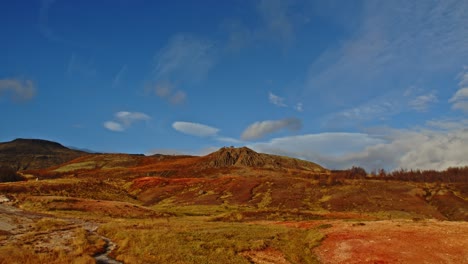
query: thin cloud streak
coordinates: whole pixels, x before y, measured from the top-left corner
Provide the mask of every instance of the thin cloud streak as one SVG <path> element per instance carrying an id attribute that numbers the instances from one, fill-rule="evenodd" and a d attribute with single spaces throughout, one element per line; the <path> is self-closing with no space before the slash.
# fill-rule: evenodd
<path id="1" fill-rule="evenodd" d="M 285 129 L 296 131 L 302 128 L 302 121 L 296 118 L 286 118 L 288 119 L 276 120 L 269 120 L 256 122 L 247 127 L 242 134 L 241 137 L 242 140 L 251 140 L 258 139 L 264 137 L 269 134 Z"/>
<path id="2" fill-rule="evenodd" d="M 128 69 L 127 65 L 123 65 L 117 73 L 113 79 L 112 84 L 113 87 L 119 86 L 121 82 L 123 77 L 126 73 Z"/>
<path id="3" fill-rule="evenodd" d="M 202 124 L 198 123 L 188 122 L 177 121 L 172 124 L 172 126 L 175 130 L 185 134 L 201 137 L 207 137 L 216 136 L 217 134 L 220 130 L 217 128 Z"/>

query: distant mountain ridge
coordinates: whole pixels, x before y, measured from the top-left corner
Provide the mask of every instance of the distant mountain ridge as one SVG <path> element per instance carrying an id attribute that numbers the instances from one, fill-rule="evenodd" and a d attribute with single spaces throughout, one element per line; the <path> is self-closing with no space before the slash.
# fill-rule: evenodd
<path id="1" fill-rule="evenodd" d="M 40 139 L 29 139 L 19 138 L 8 142 L 0 143 L 0 166 L 10 167 L 17 170 L 36 169 L 45 168 L 58 165 L 89 153 L 83 151 L 70 149 L 56 142 Z"/>
<path id="2" fill-rule="evenodd" d="M 315 163 L 288 157 L 259 153 L 246 147 L 224 147 L 210 154 L 203 156 L 171 155 L 172 156 L 162 155 L 145 156 L 141 155 L 93 153 L 66 147 L 59 143 L 40 139 L 23 139 L 19 138 L 9 142 L 0 143 L 0 166 L 6 166 L 18 170 L 27 170 L 42 169 L 59 166 L 69 166 L 62 170 L 68 171 L 71 163 L 81 168 L 93 165 L 93 168 L 137 168 L 156 175 L 165 174 L 177 175 L 182 174 L 192 174 L 196 172 L 208 172 L 200 175 L 210 175 L 222 170 L 236 170 L 243 167 L 251 169 L 284 170 L 297 170 L 309 173 L 323 173 L 329 171 Z M 84 157 L 75 161 L 78 157 Z"/>

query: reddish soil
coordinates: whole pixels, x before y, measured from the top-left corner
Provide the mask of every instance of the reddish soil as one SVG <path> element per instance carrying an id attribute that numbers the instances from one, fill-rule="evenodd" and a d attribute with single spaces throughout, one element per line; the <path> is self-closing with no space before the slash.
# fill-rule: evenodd
<path id="1" fill-rule="evenodd" d="M 326 238 L 319 247 L 315 248 L 314 252 L 322 263 L 394 263 L 452 263 L 457 264 L 468 263 L 468 222 L 450 222 L 433 220 L 420 222 L 404 221 L 387 221 L 379 221 L 358 223 L 333 221 L 331 227 L 322 231 L 326 234 Z"/>

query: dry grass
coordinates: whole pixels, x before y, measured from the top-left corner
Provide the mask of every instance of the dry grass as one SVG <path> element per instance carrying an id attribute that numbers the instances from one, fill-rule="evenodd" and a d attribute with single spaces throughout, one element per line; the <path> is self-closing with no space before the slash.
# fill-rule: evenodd
<path id="1" fill-rule="evenodd" d="M 265 225 L 246 223 L 211 222 L 203 217 L 180 217 L 176 218 L 139 221 L 117 221 L 102 225 L 97 232 L 111 238 L 119 247 L 114 254 L 117 260 L 127 263 L 250 263 L 241 252 L 263 250 L 269 248 L 275 248 L 284 254 L 286 259 L 294 263 L 315 263 L 316 259 L 311 250 L 320 243 L 323 237 L 318 230 L 303 230 L 275 225 Z"/>

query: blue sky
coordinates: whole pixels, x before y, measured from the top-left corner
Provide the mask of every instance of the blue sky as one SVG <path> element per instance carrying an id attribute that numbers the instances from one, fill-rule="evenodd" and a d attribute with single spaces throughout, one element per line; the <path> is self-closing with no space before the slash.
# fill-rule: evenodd
<path id="1" fill-rule="evenodd" d="M 0 141 L 8 141 L 19 137 L 50 139 L 66 145 L 106 152 L 206 154 L 223 146 L 247 146 L 262 152 L 293 156 L 317 162 L 329 168 L 344 168 L 356 165 L 370 169 L 381 168 L 391 169 L 402 168 L 443 169 L 450 166 L 468 165 L 468 12 L 468 1 L 437 1 L 303 1 L 299 0 L 205 1 L 115 1 L 25 0 L 0 2 L 0 29 L 2 37 L 0 44 Z"/>

